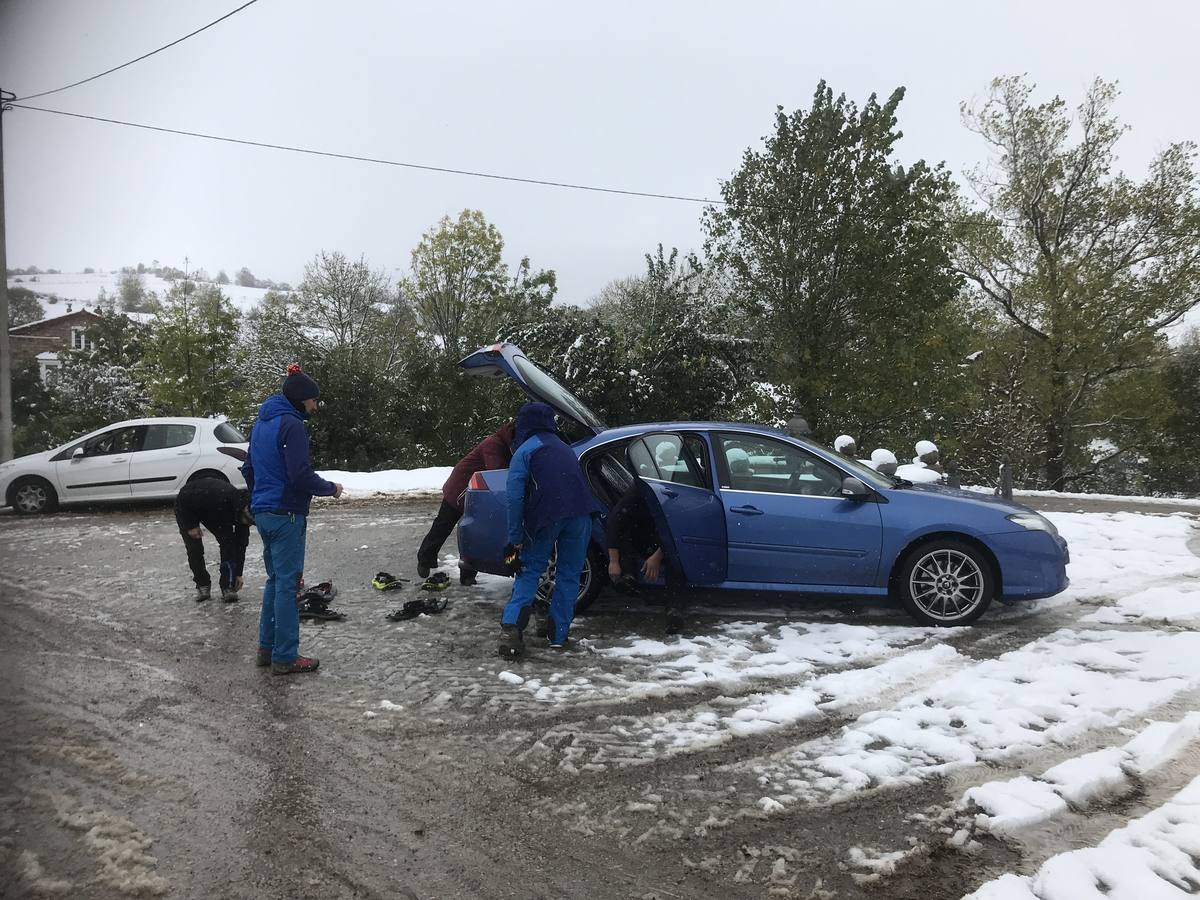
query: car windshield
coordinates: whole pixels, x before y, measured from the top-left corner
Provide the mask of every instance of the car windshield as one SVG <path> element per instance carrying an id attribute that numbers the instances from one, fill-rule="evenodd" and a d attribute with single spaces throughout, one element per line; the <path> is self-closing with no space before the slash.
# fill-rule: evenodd
<path id="1" fill-rule="evenodd" d="M 519 374 L 536 394 L 558 411 L 597 432 L 605 430 L 606 426 L 588 407 L 545 372 L 523 356 L 517 355 L 513 357 L 513 364 Z"/>

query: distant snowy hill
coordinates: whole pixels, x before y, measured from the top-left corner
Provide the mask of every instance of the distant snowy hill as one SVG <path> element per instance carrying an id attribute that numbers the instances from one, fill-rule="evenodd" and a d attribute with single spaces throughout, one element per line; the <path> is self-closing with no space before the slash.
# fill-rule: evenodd
<path id="1" fill-rule="evenodd" d="M 42 296 L 42 303 L 46 318 L 52 318 L 83 308 L 93 309 L 102 287 L 110 297 L 117 297 L 120 272 L 86 274 L 82 273 L 43 274 L 33 276 L 11 276 L 7 279 L 9 287 L 25 287 Z M 249 312 L 268 291 L 264 288 L 248 288 L 231 284 L 218 286 L 237 308 L 244 313 Z M 171 283 L 157 276 L 147 273 L 142 276 L 146 289 L 162 297 L 171 289 Z M 49 302 L 47 296 L 58 296 L 59 302 Z"/>

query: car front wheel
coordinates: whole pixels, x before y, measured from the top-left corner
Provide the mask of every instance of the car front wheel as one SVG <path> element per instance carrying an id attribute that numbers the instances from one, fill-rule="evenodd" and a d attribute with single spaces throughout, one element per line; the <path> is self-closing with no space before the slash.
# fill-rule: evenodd
<path id="1" fill-rule="evenodd" d="M 52 512 L 57 508 L 58 500 L 55 490 L 46 480 L 35 476 L 30 476 L 17 481 L 10 490 L 10 502 L 15 511 L 20 514 L 27 515 Z"/>
<path id="2" fill-rule="evenodd" d="M 906 610 L 921 624 L 937 626 L 964 626 L 976 621 L 987 609 L 995 596 L 995 578 L 990 563 L 979 550 L 966 542 L 950 539 L 941 539 L 919 546 L 907 556 L 897 579 L 897 587 Z"/>

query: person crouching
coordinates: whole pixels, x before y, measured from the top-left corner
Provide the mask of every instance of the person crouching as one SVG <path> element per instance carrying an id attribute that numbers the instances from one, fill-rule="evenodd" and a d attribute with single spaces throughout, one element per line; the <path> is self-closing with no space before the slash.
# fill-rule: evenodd
<path id="1" fill-rule="evenodd" d="M 249 494 L 247 490 L 237 488 L 220 478 L 206 477 L 188 482 L 178 493 L 175 503 L 175 517 L 186 549 L 188 562 L 196 587 L 196 601 L 201 602 L 211 598 L 211 579 L 206 567 L 202 537 L 202 526 L 211 533 L 218 543 L 220 558 L 219 586 L 222 600 L 228 603 L 238 601 L 243 582 L 243 568 L 249 537 L 249 527 L 255 523 L 249 509 Z"/>
<path id="2" fill-rule="evenodd" d="M 523 635 L 542 574 L 546 571 L 552 552 L 557 548 L 554 590 L 547 625 L 547 636 L 551 649 L 564 649 L 573 619 L 582 570 L 592 533 L 592 515 L 601 510 L 586 480 L 575 452 L 556 434 L 552 407 L 537 402 L 523 405 L 516 420 L 515 451 L 507 475 L 508 539 L 504 556 L 516 576 L 510 600 L 502 614 L 498 652 L 503 657 L 517 657 L 524 653 Z"/>

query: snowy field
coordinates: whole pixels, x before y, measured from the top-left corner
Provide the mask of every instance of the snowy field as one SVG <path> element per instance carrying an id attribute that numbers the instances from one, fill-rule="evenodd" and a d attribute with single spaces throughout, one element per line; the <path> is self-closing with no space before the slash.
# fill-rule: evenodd
<path id="1" fill-rule="evenodd" d="M 119 299 L 119 282 L 122 274 L 116 271 L 104 273 L 78 273 L 42 274 L 35 276 L 10 276 L 7 280 L 9 287 L 23 287 L 42 295 L 52 295 L 59 298 L 59 302 L 53 304 L 43 297 L 42 304 L 46 318 L 53 318 L 66 314 L 69 300 L 73 311 L 78 311 L 82 308 L 94 309 L 102 288 L 109 297 Z M 221 290 L 242 313 L 248 313 L 268 291 L 264 289 L 243 287 L 233 284 L 219 286 Z M 172 283 L 146 272 L 142 277 L 145 289 L 162 297 L 171 289 Z"/>

